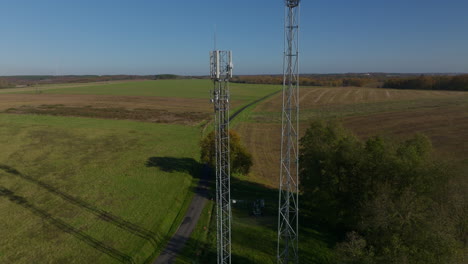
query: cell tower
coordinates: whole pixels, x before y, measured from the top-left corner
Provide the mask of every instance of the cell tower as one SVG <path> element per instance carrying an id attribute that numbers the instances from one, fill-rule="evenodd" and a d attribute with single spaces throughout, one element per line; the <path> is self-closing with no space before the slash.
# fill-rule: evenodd
<path id="1" fill-rule="evenodd" d="M 211 78 L 214 84 L 211 101 L 214 103 L 215 125 L 216 173 L 217 234 L 217 264 L 223 264 L 231 263 L 231 215 L 230 192 L 230 150 L 229 127 L 229 81 L 232 77 L 232 55 L 231 51 L 225 51 L 215 50 L 210 53 L 210 66 Z"/>
<path id="2" fill-rule="evenodd" d="M 299 108 L 299 84 L 298 43 L 299 21 L 299 4 L 300 0 L 285 0 L 285 45 L 283 65 L 283 97 L 282 120 L 281 156 L 279 192 L 278 227 L 277 263 L 286 264 L 299 262 L 298 253 L 298 187 L 299 183 L 298 136 L 299 122 L 298 124 Z"/>

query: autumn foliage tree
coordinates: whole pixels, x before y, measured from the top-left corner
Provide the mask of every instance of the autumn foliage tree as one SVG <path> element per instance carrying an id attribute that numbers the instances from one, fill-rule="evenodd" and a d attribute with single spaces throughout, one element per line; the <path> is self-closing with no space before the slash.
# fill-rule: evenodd
<path id="1" fill-rule="evenodd" d="M 385 81 L 383 85 L 384 88 L 405 89 L 433 90 L 449 90 L 468 91 L 468 74 L 463 75 L 449 76 L 426 76 L 422 75 L 418 77 L 406 78 L 392 78 Z"/>
<path id="2" fill-rule="evenodd" d="M 244 174 L 248 174 L 253 163 L 252 160 L 252 156 L 242 144 L 239 134 L 232 130 L 229 131 L 230 141 L 230 163 L 231 172 L 236 173 Z M 212 168 L 216 168 L 215 159 L 215 135 L 213 131 L 200 141 L 201 151 L 201 161 L 205 163 L 210 165 Z"/>

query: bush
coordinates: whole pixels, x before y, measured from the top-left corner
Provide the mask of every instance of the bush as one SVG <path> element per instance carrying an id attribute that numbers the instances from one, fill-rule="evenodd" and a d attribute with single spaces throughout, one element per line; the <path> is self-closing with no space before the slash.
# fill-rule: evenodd
<path id="1" fill-rule="evenodd" d="M 240 136 L 235 131 L 231 130 L 229 131 L 230 141 L 230 158 L 231 172 L 233 173 L 248 174 L 253 163 L 252 160 L 252 156 L 242 144 Z M 200 143 L 201 149 L 201 161 L 205 163 L 210 165 L 212 168 L 216 168 L 215 159 L 215 136 L 214 131 L 206 136 Z"/>

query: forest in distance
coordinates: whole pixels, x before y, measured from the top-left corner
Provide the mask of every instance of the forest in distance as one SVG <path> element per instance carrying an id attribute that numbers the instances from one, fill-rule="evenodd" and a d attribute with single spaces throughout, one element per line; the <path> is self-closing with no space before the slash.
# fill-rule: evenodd
<path id="1" fill-rule="evenodd" d="M 468 91 L 468 74 L 453 75 L 429 74 L 412 75 L 404 74 L 336 74 L 308 75 L 300 75 L 299 82 L 300 86 L 318 86 L 341 87 L 369 87 L 382 88 L 405 89 L 428 90 L 447 90 Z M 243 83 L 266 84 L 282 84 L 283 81 L 282 76 L 266 75 L 258 75 L 254 76 L 238 76 L 233 78 L 233 82 Z"/>

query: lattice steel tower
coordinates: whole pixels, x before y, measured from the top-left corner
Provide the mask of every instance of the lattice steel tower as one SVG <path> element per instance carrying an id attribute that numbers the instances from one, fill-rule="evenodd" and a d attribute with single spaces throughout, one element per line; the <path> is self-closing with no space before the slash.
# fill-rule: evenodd
<path id="1" fill-rule="evenodd" d="M 298 150 L 298 133 L 299 125 L 298 121 L 299 111 L 299 92 L 298 43 L 299 21 L 299 4 L 300 0 L 285 0 L 285 45 L 283 65 L 283 97 L 282 120 L 281 155 L 279 192 L 278 227 L 277 262 L 282 264 L 299 262 L 298 253 L 298 189 L 299 179 L 298 175 L 299 169 Z"/>
<path id="2" fill-rule="evenodd" d="M 230 97 L 229 90 L 229 81 L 232 76 L 232 55 L 231 51 L 223 51 L 215 50 L 210 53 L 210 66 L 211 78 L 214 83 L 214 87 L 211 100 L 214 104 L 215 122 L 216 174 L 217 236 L 217 264 L 226 264 L 231 263 L 231 215 L 230 192 L 230 153 L 229 130 L 229 101 Z"/>

